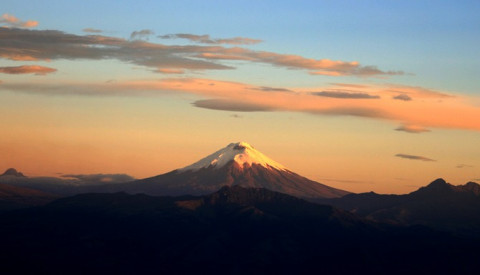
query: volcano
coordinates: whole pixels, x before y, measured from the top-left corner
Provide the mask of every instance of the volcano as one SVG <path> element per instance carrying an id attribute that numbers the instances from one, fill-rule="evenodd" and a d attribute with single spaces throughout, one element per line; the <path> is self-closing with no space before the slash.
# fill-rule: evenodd
<path id="1" fill-rule="evenodd" d="M 168 195 L 172 196 L 187 195 L 201 195 L 213 193 L 225 186 L 234 186 L 262 188 L 306 199 L 323 198 L 335 198 L 344 196 L 350 192 L 331 187 L 305 178 L 291 171 L 284 166 L 264 155 L 246 142 L 233 143 L 198 161 L 186 167 L 172 171 L 168 173 L 123 184 L 108 185 L 103 187 L 108 189 L 104 192 L 122 191 L 133 194 L 138 193 L 153 195 Z"/>

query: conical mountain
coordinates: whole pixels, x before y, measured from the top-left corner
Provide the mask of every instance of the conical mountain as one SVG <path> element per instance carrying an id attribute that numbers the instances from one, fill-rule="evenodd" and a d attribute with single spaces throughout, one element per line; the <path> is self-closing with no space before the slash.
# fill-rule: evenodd
<path id="1" fill-rule="evenodd" d="M 203 195 L 215 192 L 224 186 L 236 186 L 262 188 L 302 198 L 331 198 L 340 197 L 349 193 L 349 192 L 324 185 L 301 176 L 291 171 L 263 154 L 246 142 L 232 143 L 225 147 L 191 165 L 161 175 L 124 184 L 111 185 L 109 191 L 124 191 L 130 193 L 143 193 L 153 195 Z"/>

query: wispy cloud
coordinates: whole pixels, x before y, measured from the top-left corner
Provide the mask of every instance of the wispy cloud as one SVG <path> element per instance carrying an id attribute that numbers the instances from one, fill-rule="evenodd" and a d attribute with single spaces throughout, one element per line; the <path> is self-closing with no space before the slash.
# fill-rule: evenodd
<path id="1" fill-rule="evenodd" d="M 457 168 L 473 168 L 474 166 L 466 164 L 460 164 L 455 167 Z"/>
<path id="2" fill-rule="evenodd" d="M 413 160 L 417 160 L 424 161 L 432 162 L 436 161 L 436 160 L 422 156 L 411 155 L 405 154 L 397 154 L 394 156 L 401 158 Z"/>
<path id="3" fill-rule="evenodd" d="M 102 33 L 103 31 L 99 29 L 91 28 L 85 28 L 81 31 L 89 33 Z"/>
<path id="4" fill-rule="evenodd" d="M 295 55 L 253 50 L 240 47 L 227 47 L 215 45 L 202 46 L 196 45 L 166 45 L 144 41 L 154 32 L 146 29 L 132 32 L 129 40 L 113 37 L 97 35 L 88 35 L 82 36 L 51 30 L 39 30 L 13 29 L 1 28 L 0 33 L 0 57 L 13 60 L 89 59 L 93 60 L 114 59 L 147 67 L 177 69 L 192 70 L 235 69 L 230 65 L 222 64 L 222 61 L 242 60 L 251 63 L 261 63 L 288 69 L 306 70 L 311 73 L 325 72 L 325 74 L 338 75 L 367 76 L 403 74 L 399 72 L 382 71 L 373 66 L 363 66 L 355 61 L 335 61 L 327 59 L 313 59 Z"/>
<path id="5" fill-rule="evenodd" d="M 385 90 L 383 91 L 395 94 L 395 96 L 402 95 L 404 95 L 409 96 L 412 100 L 414 95 L 415 98 L 450 98 L 455 96 L 448 94 L 442 92 L 436 91 L 422 87 L 416 86 L 412 86 L 393 84 L 387 84 Z"/>
<path id="6" fill-rule="evenodd" d="M 315 110 L 311 110 L 310 113 L 320 115 L 343 116 L 365 117 L 365 118 L 388 119 L 392 119 L 392 115 L 386 111 L 381 109 L 364 107 L 344 106 L 346 107 L 335 107 L 327 106 L 329 107 L 319 108 Z"/>
<path id="7" fill-rule="evenodd" d="M 381 97 L 377 95 L 372 95 L 365 93 L 352 92 L 338 91 L 323 91 L 319 92 L 312 92 L 311 94 L 316 96 L 327 97 L 343 99 L 377 99 Z"/>
<path id="8" fill-rule="evenodd" d="M 293 93 L 294 91 L 289 89 L 283 88 L 278 88 L 272 87 L 263 86 L 259 87 L 256 87 L 251 89 L 266 92 L 282 92 Z"/>
<path id="9" fill-rule="evenodd" d="M 393 99 L 405 101 L 411 101 L 412 99 L 409 95 L 405 94 L 399 94 L 401 95 L 393 96 Z"/>
<path id="10" fill-rule="evenodd" d="M 189 78 L 134 81 L 121 81 L 114 83 L 2 83 L 0 89 L 5 90 L 32 93 L 69 95 L 73 94 L 90 95 L 151 95 L 176 92 L 194 94 L 204 97 L 206 101 L 198 101 L 194 106 L 219 110 L 250 111 L 287 111 L 302 112 L 320 115 L 346 115 L 390 120 L 408 125 L 420 125 L 424 127 L 470 129 L 480 130 L 480 109 L 466 96 L 453 96 L 443 92 L 420 87 L 391 84 L 379 84 L 335 83 L 331 86 L 321 87 L 284 88 L 280 87 L 204 79 Z M 323 59 L 314 59 L 295 55 L 253 50 L 241 47 L 228 47 L 216 45 L 166 45 L 135 39 L 128 39 L 99 35 L 78 35 L 52 30 L 36 30 L 12 28 L 0 28 L 0 58 L 15 60 L 117 60 L 125 63 L 143 66 L 151 71 L 166 74 L 185 74 L 202 70 L 218 70 L 235 69 L 232 62 L 223 62 L 230 60 L 240 60 L 252 64 L 258 63 L 271 65 L 277 67 L 315 72 L 322 71 L 330 73 L 336 72 L 343 75 L 368 76 L 374 73 L 390 75 L 389 71 L 377 71 L 373 66 L 362 66 L 358 62 Z M 406 95 L 413 100 L 406 104 L 400 100 L 392 100 L 392 96 Z M 143 30 L 132 33 L 132 38 L 154 34 L 149 30 Z M 405 126 L 398 131 L 415 132 L 423 131 Z M 241 102 L 240 107 L 231 102 Z M 41 69 L 33 73 L 42 73 Z M 348 86 L 348 90 L 339 88 Z"/>
<path id="11" fill-rule="evenodd" d="M 223 59 L 222 56 L 229 56 L 224 59 L 237 60 L 248 60 L 252 62 L 263 63 L 270 64 L 274 66 L 283 67 L 291 69 L 301 69 L 308 70 L 310 74 L 317 74 L 335 76 L 342 76 L 346 75 L 363 76 L 390 75 L 400 75 L 404 72 L 387 72 L 377 69 L 372 66 L 362 66 L 356 61 L 349 62 L 345 61 L 337 61 L 326 59 L 316 59 L 306 58 L 301 56 L 288 54 L 281 54 L 263 51 L 255 51 L 239 48 L 232 48 L 224 51 L 211 54 L 202 57 L 208 59 Z"/>
<path id="12" fill-rule="evenodd" d="M 430 132 L 430 130 L 418 125 L 402 125 L 395 129 L 397 131 L 403 131 L 409 133 L 417 133 Z"/>
<path id="13" fill-rule="evenodd" d="M 342 87 L 351 88 L 367 88 L 368 86 L 369 85 L 359 84 L 342 83 L 331 83 L 331 85 Z"/>
<path id="14" fill-rule="evenodd" d="M 184 74 L 185 72 L 184 70 L 180 69 L 164 68 L 160 68 L 155 71 L 161 73 L 166 74 Z"/>
<path id="15" fill-rule="evenodd" d="M 221 39 L 212 39 L 209 35 L 205 35 L 185 34 L 179 33 L 177 34 L 170 34 L 157 36 L 158 38 L 165 39 L 186 39 L 193 42 L 207 44 L 222 44 L 241 45 L 245 45 L 256 44 L 262 42 L 262 40 L 242 37 L 227 38 Z"/>
<path id="16" fill-rule="evenodd" d="M 32 28 L 37 26 L 39 22 L 31 20 L 23 21 L 20 20 L 16 17 L 10 14 L 4 13 L 0 18 L 0 27 L 4 27 L 23 28 Z"/>
<path id="17" fill-rule="evenodd" d="M 318 115 L 339 116 L 353 116 L 387 120 L 404 123 L 396 130 L 412 133 L 428 132 L 428 127 L 441 128 L 471 129 L 480 130 L 480 108 L 470 104 L 469 98 L 455 97 L 446 97 L 440 92 L 425 97 L 421 89 L 417 94 L 413 88 L 409 89 L 411 98 L 419 97 L 423 99 L 413 101 L 408 104 L 391 99 L 385 86 L 377 86 L 371 85 L 365 89 L 359 89 L 355 92 L 371 95 L 377 95 L 381 98 L 369 100 L 365 99 L 325 97 L 311 94 L 312 88 L 296 88 L 288 89 L 279 87 L 258 86 L 250 84 L 209 79 L 179 77 L 153 80 L 131 81 L 119 81 L 108 83 L 53 83 L 47 84 L 38 82 L 18 83 L 4 83 L 0 86 L 0 90 L 51 95 L 122 96 L 120 95 L 137 96 L 151 96 L 168 93 L 185 93 L 198 95 L 206 99 L 195 102 L 192 106 L 216 110 L 227 110 L 236 112 L 267 111 L 278 111 L 301 112 Z M 284 93 L 284 89 L 293 91 Z M 330 90 L 327 86 L 322 90 Z M 438 97 L 433 96 L 438 93 Z"/>
<path id="18" fill-rule="evenodd" d="M 242 102 L 238 101 L 221 99 L 207 99 L 205 100 L 198 100 L 192 103 L 196 107 L 208 109 L 228 111 L 252 112 L 257 111 L 272 111 L 268 106 L 263 106 L 263 105 L 246 102 Z"/>
<path id="19" fill-rule="evenodd" d="M 338 76 L 354 75 L 363 77 L 380 76 L 385 76 L 402 75 L 406 74 L 402 71 L 384 71 L 379 69 L 375 66 L 352 66 L 352 68 L 345 70 L 341 70 L 323 69 L 316 71 L 310 71 L 309 73 L 312 75 Z M 355 65 L 352 62 L 351 65 Z"/>
<path id="20" fill-rule="evenodd" d="M 204 60 L 200 60 L 188 57 L 191 54 L 203 50 L 213 50 L 208 47 L 190 46 L 166 46 L 138 40 L 127 40 L 120 38 L 110 37 L 98 35 L 90 35 L 82 36 L 51 30 L 43 30 L 39 31 L 22 29 L 12 29 L 0 28 L 0 57 L 13 60 L 47 60 L 64 59 L 73 60 L 80 59 L 95 60 L 114 59 L 143 66 L 157 68 L 189 69 L 196 70 L 221 69 L 232 69 L 232 67 Z M 138 38 L 140 34 L 133 34 L 133 36 Z"/>
<path id="21" fill-rule="evenodd" d="M 132 32 L 130 36 L 130 39 L 133 40 L 148 40 L 149 36 L 154 35 L 154 33 L 152 30 L 146 29 L 142 29 L 144 30 L 136 31 Z"/>
<path id="22" fill-rule="evenodd" d="M 42 66 L 34 65 L 26 65 L 22 66 L 16 66 L 4 67 L 0 67 L 0 73 L 11 74 L 28 74 L 45 75 L 49 73 L 52 73 L 57 71 L 56 69 Z"/>

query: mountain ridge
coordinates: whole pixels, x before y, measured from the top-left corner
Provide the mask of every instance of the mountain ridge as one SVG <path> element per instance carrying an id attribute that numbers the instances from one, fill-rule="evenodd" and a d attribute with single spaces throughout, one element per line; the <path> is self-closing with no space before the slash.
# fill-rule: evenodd
<path id="1" fill-rule="evenodd" d="M 356 214 L 360 216 L 377 222 L 381 222 L 406 225 L 423 225 L 442 230 L 473 236 L 480 236 L 480 195 L 480 184 L 473 182 L 469 182 L 464 185 L 459 185 L 455 186 L 448 183 L 443 179 L 439 178 L 430 183 L 430 184 L 410 193 L 401 195 L 386 195 L 371 193 L 349 194 L 340 198 L 316 200 L 317 202 L 327 204 Z"/>
<path id="2" fill-rule="evenodd" d="M 41 205 L 44 205 L 58 198 L 59 196 L 29 188 L 19 187 L 0 183 L 0 211 L 5 211 L 24 208 Z"/>

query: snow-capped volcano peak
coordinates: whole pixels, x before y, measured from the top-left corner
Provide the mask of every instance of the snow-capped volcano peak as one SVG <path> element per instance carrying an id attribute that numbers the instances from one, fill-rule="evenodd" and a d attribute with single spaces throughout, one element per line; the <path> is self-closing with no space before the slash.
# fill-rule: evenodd
<path id="1" fill-rule="evenodd" d="M 169 196 L 210 194 L 225 186 L 239 186 L 251 188 L 263 188 L 303 198 L 334 198 L 343 196 L 349 193 L 308 179 L 293 172 L 264 155 L 246 142 L 232 143 L 195 163 L 181 169 L 177 169 L 167 173 L 121 185 L 117 184 L 106 187 L 109 192 L 113 190 L 125 191 L 131 193 L 143 193 L 153 195 Z"/>
<path id="2" fill-rule="evenodd" d="M 249 167 L 253 164 L 257 164 L 269 169 L 287 170 L 284 166 L 274 161 L 255 149 L 253 146 L 245 142 L 238 142 L 236 143 L 231 143 L 226 147 L 208 156 L 193 164 L 178 170 L 181 172 L 191 170 L 195 171 L 204 168 L 212 167 L 216 169 L 221 168 L 231 161 L 235 161 L 242 169 L 246 163 Z"/>

